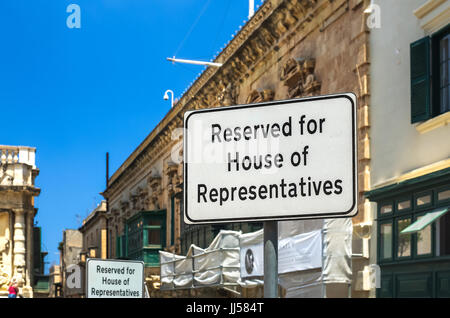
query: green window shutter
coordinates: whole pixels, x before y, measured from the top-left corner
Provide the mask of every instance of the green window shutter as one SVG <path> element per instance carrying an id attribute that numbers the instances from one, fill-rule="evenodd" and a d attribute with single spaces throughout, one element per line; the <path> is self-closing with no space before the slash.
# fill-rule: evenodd
<path id="1" fill-rule="evenodd" d="M 411 80 L 411 123 L 427 120 L 431 117 L 431 92 L 430 59 L 430 37 L 427 36 L 410 44 Z"/>
<path id="2" fill-rule="evenodd" d="M 170 245 L 176 244 L 175 243 L 175 230 L 174 232 L 175 226 L 175 196 L 172 196 L 171 199 L 171 240 Z"/>
<path id="3" fill-rule="evenodd" d="M 127 236 L 128 238 L 127 234 L 123 234 L 125 235 L 122 235 L 122 245 L 121 243 L 122 249 L 122 257 L 128 257 L 128 243 Z"/>
<path id="4" fill-rule="evenodd" d="M 120 236 L 117 236 L 116 239 L 116 251 L 115 255 L 117 259 L 118 258 L 121 257 L 120 252 Z"/>

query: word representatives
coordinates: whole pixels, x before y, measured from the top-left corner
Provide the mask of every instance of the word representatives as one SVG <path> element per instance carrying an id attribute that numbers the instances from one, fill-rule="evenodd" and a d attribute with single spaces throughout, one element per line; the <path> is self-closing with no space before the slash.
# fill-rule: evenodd
<path id="1" fill-rule="evenodd" d="M 297 181 L 281 179 L 278 183 L 244 186 L 236 186 L 215 188 L 202 184 L 197 184 L 197 203 L 216 202 L 221 206 L 228 201 L 240 200 L 242 201 L 259 199 L 264 200 L 268 199 L 318 196 L 322 194 L 328 195 L 340 195 L 343 191 L 341 179 L 314 180 L 311 176 L 301 176 Z M 282 168 L 290 163 L 293 167 L 308 166 L 309 160 L 310 146 L 306 144 L 303 148 L 286 155 L 281 153 L 272 154 L 242 155 L 238 152 L 227 153 L 227 172 L 237 171 L 260 170 L 275 168 Z M 246 141 L 259 138 L 275 138 L 290 137 L 293 133 L 292 124 L 293 120 L 291 115 L 285 123 L 262 124 L 250 126 L 223 127 L 219 124 L 212 124 L 210 128 L 212 143 L 224 143 Z M 326 118 L 314 119 L 301 115 L 298 121 L 300 136 L 322 134 L 326 129 Z"/>

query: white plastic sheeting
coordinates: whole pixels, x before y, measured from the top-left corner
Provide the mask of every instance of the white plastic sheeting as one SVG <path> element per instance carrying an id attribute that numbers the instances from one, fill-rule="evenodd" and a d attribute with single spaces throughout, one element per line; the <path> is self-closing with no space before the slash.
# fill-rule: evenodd
<path id="1" fill-rule="evenodd" d="M 315 230 L 310 232 L 298 234 L 297 235 L 279 240 L 278 245 L 278 270 L 279 274 L 301 271 L 322 267 L 322 257 L 321 253 L 322 245 L 322 230 Z"/>
<path id="2" fill-rule="evenodd" d="M 333 284 L 351 284 L 352 271 L 351 266 L 352 244 L 352 220 L 348 218 L 297 221 L 289 221 L 279 222 L 278 262 L 279 282 L 286 292 L 285 297 L 294 298 L 323 297 L 326 292 L 326 285 Z M 263 250 L 263 230 L 241 235 L 241 279 L 238 283 L 245 288 L 252 288 L 263 284 L 263 269 L 264 265 Z M 252 249 L 254 269 L 250 274 L 247 269 L 253 267 L 245 264 L 249 262 L 248 254 L 245 250 Z"/>
<path id="3" fill-rule="evenodd" d="M 160 251 L 161 277 L 161 289 L 169 289 L 184 288 L 201 287 L 221 285 L 236 285 L 240 277 L 239 262 L 239 236 L 243 233 L 234 231 L 221 231 L 215 238 L 208 248 L 203 249 L 194 245 L 191 245 L 186 256 L 182 256 L 162 251 Z"/>
<path id="4" fill-rule="evenodd" d="M 351 218 L 343 218 L 339 219 L 327 219 L 324 221 L 323 232 L 323 255 L 324 259 L 322 271 L 323 271 L 323 281 L 327 283 L 341 283 L 350 284 L 352 275 L 351 261 L 352 249 L 352 232 L 353 230 Z"/>
<path id="5" fill-rule="evenodd" d="M 305 233 L 297 234 L 292 237 L 286 237 L 278 241 L 278 270 L 279 274 L 318 268 L 322 268 L 322 232 L 320 229 Z M 264 266 L 263 262 L 264 258 L 263 245 L 263 230 L 255 232 L 244 234 L 240 236 L 240 256 L 241 278 L 264 275 Z"/>
<path id="6" fill-rule="evenodd" d="M 279 283 L 285 291 L 285 297 L 324 297 L 326 284 L 351 284 L 352 222 L 350 218 L 337 219 L 290 221 L 279 222 Z M 252 288 L 263 284 L 264 257 L 263 252 L 263 230 L 245 234 L 233 231 L 221 231 L 207 249 L 202 249 L 192 244 L 186 256 L 182 256 L 160 251 L 162 289 L 169 289 L 233 285 L 239 284 L 242 288 Z M 252 253 L 246 253 L 250 248 Z"/>

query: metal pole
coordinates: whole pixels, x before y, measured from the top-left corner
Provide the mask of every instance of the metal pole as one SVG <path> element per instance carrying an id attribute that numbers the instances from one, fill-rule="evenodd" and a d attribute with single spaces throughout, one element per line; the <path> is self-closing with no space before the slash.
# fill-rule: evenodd
<path id="1" fill-rule="evenodd" d="M 250 19 L 254 14 L 254 0 L 249 0 L 249 12 L 248 19 Z"/>
<path id="2" fill-rule="evenodd" d="M 106 218 L 106 229 L 107 233 L 106 240 L 106 258 L 109 258 L 110 256 L 110 250 L 109 252 L 110 244 L 110 240 L 109 229 L 108 218 Z M 106 152 L 106 190 L 108 190 L 109 182 L 109 152 Z M 106 208 L 107 214 L 109 211 L 109 201 L 107 197 L 106 199 Z"/>
<path id="3" fill-rule="evenodd" d="M 201 65 L 217 67 L 221 67 L 222 65 L 222 63 L 213 62 L 201 61 L 193 60 L 181 59 L 177 59 L 174 57 L 172 58 L 167 58 L 168 61 L 183 63 L 190 64 Z"/>
<path id="4" fill-rule="evenodd" d="M 278 298 L 278 221 L 265 221 L 264 224 L 264 298 Z"/>
<path id="5" fill-rule="evenodd" d="M 323 227 L 324 225 L 322 223 L 321 236 L 322 245 L 321 248 L 321 256 L 322 260 L 321 275 L 322 298 L 326 298 L 326 287 L 323 280 L 324 275 L 323 270 L 325 261 L 324 248 L 323 243 L 324 245 L 324 232 Z"/>

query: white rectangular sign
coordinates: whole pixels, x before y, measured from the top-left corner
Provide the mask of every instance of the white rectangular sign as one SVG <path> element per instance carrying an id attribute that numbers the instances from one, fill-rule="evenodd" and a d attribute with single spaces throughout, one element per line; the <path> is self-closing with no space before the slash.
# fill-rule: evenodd
<path id="1" fill-rule="evenodd" d="M 349 93 L 290 100 L 198 110 L 184 113 L 184 206 L 186 223 L 206 223 L 341 217 L 350 217 L 357 214 L 356 95 Z"/>
<path id="2" fill-rule="evenodd" d="M 140 261 L 105 260 L 101 259 L 87 259 L 86 266 L 86 298 L 144 298 L 144 263 Z"/>

